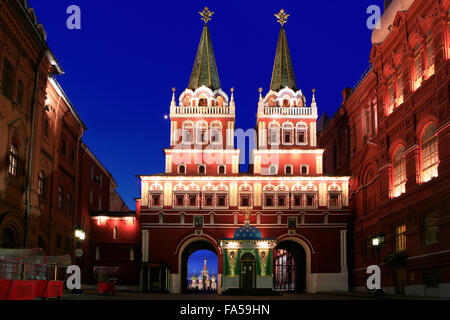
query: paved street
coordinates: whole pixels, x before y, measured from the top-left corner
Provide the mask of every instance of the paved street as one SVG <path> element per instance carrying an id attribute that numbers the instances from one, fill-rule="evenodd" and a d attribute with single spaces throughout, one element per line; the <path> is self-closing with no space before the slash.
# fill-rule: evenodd
<path id="1" fill-rule="evenodd" d="M 146 300 L 191 300 L 195 301 L 206 300 L 283 300 L 406 300 L 432 300 L 437 298 L 397 295 L 387 295 L 383 297 L 376 297 L 372 294 L 362 293 L 344 293 L 340 292 L 332 293 L 319 293 L 315 294 L 297 293 L 289 293 L 278 296 L 232 296 L 224 295 L 202 294 L 158 294 L 148 293 L 126 292 L 118 292 L 113 296 L 103 296 L 97 295 L 95 290 L 85 290 L 83 294 L 81 295 L 66 293 L 63 298 L 65 300 Z"/>

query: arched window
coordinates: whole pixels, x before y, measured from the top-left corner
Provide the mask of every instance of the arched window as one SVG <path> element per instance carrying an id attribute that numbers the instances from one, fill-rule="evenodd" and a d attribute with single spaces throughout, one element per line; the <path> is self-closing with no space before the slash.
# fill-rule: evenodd
<path id="1" fill-rule="evenodd" d="M 199 100 L 199 104 L 197 105 L 202 106 L 207 106 L 208 103 L 206 98 L 200 98 Z"/>
<path id="2" fill-rule="evenodd" d="M 225 174 L 226 169 L 225 165 L 219 165 L 218 168 L 218 174 Z"/>
<path id="3" fill-rule="evenodd" d="M 416 81 L 419 81 L 423 73 L 422 53 L 422 49 L 420 43 L 417 43 L 414 50 L 414 54 L 415 78 Z"/>
<path id="4" fill-rule="evenodd" d="M 217 122 L 213 122 L 211 125 L 211 133 L 210 131 L 211 138 L 210 136 L 211 143 L 218 144 L 220 144 L 222 141 L 222 127 L 221 123 Z"/>
<path id="5" fill-rule="evenodd" d="M 285 165 L 285 174 L 288 175 L 292 175 L 292 170 L 293 172 L 292 165 Z"/>
<path id="6" fill-rule="evenodd" d="M 280 130 L 278 124 L 273 123 L 269 125 L 269 144 L 272 145 L 279 145 L 279 140 Z"/>
<path id="7" fill-rule="evenodd" d="M 301 175 L 307 175 L 308 173 L 308 165 L 302 165 L 300 171 Z"/>
<path id="8" fill-rule="evenodd" d="M 11 144 L 9 154 L 9 160 L 8 173 L 14 176 L 17 176 L 18 158 L 18 149 L 17 145 L 13 144 Z"/>
<path id="9" fill-rule="evenodd" d="M 397 197 L 404 193 L 405 193 L 406 177 L 406 165 L 404 155 L 404 147 L 400 145 L 397 149 L 394 155 L 393 173 L 394 179 L 394 186 L 393 193 L 394 197 Z"/>
<path id="10" fill-rule="evenodd" d="M 46 179 L 44 170 L 39 172 L 38 183 L 38 192 L 41 197 L 44 197 L 45 195 L 45 187 Z"/>
<path id="11" fill-rule="evenodd" d="M 201 122 L 196 123 L 196 132 L 197 134 L 196 143 L 200 144 L 204 144 L 208 142 L 208 138 L 207 133 L 208 129 L 208 125 L 205 121 L 201 121 Z"/>
<path id="12" fill-rule="evenodd" d="M 198 168 L 198 173 L 201 174 L 206 174 L 206 166 L 202 164 L 203 165 L 199 165 Z"/>
<path id="13" fill-rule="evenodd" d="M 182 142 L 187 144 L 192 143 L 193 139 L 192 140 L 193 132 L 193 124 L 190 122 L 186 122 L 188 123 L 184 123 L 182 129 Z"/>
<path id="14" fill-rule="evenodd" d="M 294 143 L 293 134 L 293 127 L 292 123 L 288 122 L 285 122 L 287 123 L 284 123 L 282 128 L 283 140 L 283 144 L 291 145 Z"/>
<path id="15" fill-rule="evenodd" d="M 63 209 L 64 191 L 62 186 L 59 186 L 58 189 L 58 193 L 57 202 L 58 208 L 62 210 Z"/>
<path id="16" fill-rule="evenodd" d="M 296 126 L 296 143 L 299 145 L 303 145 L 307 144 L 307 129 L 306 125 L 302 123 L 298 123 Z"/>
<path id="17" fill-rule="evenodd" d="M 424 131 L 422 136 L 421 143 L 421 167 L 422 171 L 421 174 L 422 178 L 422 182 L 427 182 L 433 178 L 438 176 L 438 162 L 439 164 L 438 149 L 437 138 L 435 132 L 436 126 L 432 123 L 427 126 Z"/>
<path id="18" fill-rule="evenodd" d="M 185 174 L 186 172 L 186 168 L 184 164 L 180 164 L 178 167 L 178 173 L 181 174 Z"/>

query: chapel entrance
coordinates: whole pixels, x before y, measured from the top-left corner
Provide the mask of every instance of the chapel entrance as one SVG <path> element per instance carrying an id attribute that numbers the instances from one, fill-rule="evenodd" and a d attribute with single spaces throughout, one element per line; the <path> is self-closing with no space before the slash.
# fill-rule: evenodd
<path id="1" fill-rule="evenodd" d="M 254 255 L 250 253 L 244 253 L 240 260 L 241 264 L 240 273 L 240 288 L 243 289 L 252 289 L 256 287 L 256 260 Z"/>

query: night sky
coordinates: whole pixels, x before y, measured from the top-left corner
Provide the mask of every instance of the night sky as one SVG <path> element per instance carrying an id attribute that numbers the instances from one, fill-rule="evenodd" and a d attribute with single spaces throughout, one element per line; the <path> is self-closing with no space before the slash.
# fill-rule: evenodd
<path id="1" fill-rule="evenodd" d="M 118 191 L 131 209 L 135 209 L 134 198 L 139 196 L 136 174 L 156 174 L 164 171 L 164 158 L 162 149 L 169 146 L 170 121 L 163 118 L 169 111 L 172 87 L 177 87 L 177 97 L 187 87 L 203 25 L 199 13 L 206 5 L 215 13 L 209 25 L 222 88 L 228 95 L 231 87 L 235 87 L 236 115 L 236 127 L 246 130 L 255 126 L 258 95 L 258 87 L 262 86 L 265 94 L 269 88 L 280 26 L 273 15 L 283 8 L 291 15 L 285 27 L 298 85 L 306 96 L 308 107 L 311 101 L 311 91 L 314 87 L 320 115 L 325 111 L 331 118 L 342 102 L 341 92 L 344 88 L 354 86 L 369 64 L 371 30 L 366 27 L 367 7 L 374 4 L 382 6 L 384 0 L 340 1 L 328 0 L 314 1 L 126 1 L 127 6 L 108 1 L 76 0 L 29 0 L 29 4 L 35 8 L 38 17 L 48 34 L 48 43 L 65 72 L 58 80 L 87 127 L 83 140 L 119 183 Z M 66 29 L 67 9 L 68 5 L 78 5 L 81 9 L 81 30 Z"/>

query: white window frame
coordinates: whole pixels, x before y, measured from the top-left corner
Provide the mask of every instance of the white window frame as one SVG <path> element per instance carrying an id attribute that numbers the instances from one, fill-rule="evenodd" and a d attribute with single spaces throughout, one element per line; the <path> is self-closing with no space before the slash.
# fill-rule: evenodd
<path id="1" fill-rule="evenodd" d="M 286 175 L 293 175 L 294 173 L 293 169 L 293 165 L 288 164 L 284 166 L 284 174 Z M 291 169 L 291 173 L 289 174 L 287 172 L 287 168 L 290 168 Z"/>

